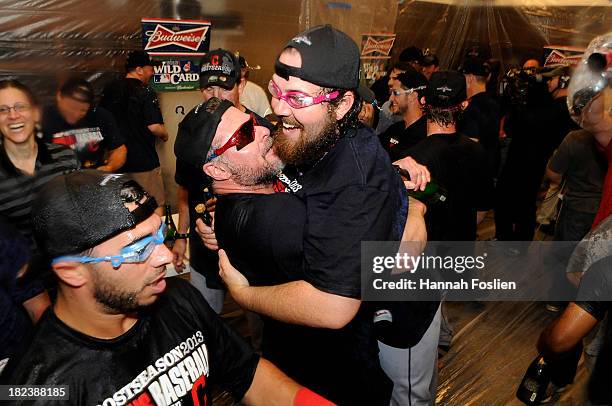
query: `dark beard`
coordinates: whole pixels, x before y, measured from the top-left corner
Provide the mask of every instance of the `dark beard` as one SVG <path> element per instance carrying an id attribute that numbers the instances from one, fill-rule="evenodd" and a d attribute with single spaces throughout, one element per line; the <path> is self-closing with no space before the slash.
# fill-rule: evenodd
<path id="1" fill-rule="evenodd" d="M 282 132 L 282 124 L 279 125 L 275 132 L 273 148 L 283 162 L 296 166 L 312 166 L 322 158 L 336 143 L 340 136 L 339 131 L 338 124 L 334 117 L 334 113 L 330 111 L 326 117 L 326 121 L 323 126 L 316 134 L 312 134 L 312 130 L 307 131 L 302 126 L 300 135 L 298 141 L 289 140 Z"/>
<path id="2" fill-rule="evenodd" d="M 141 310 L 147 306 L 140 305 L 137 301 L 137 292 L 123 292 L 117 291 L 113 285 L 100 279 L 100 278 L 95 277 L 94 298 L 111 314 L 125 314 L 135 312 Z"/>

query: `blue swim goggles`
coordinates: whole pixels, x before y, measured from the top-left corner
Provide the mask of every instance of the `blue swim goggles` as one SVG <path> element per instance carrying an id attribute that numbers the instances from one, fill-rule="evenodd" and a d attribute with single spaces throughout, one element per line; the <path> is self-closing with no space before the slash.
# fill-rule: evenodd
<path id="1" fill-rule="evenodd" d="M 91 263 L 110 262 L 114 268 L 120 267 L 122 263 L 137 263 L 146 261 L 152 253 L 156 246 L 164 243 L 166 227 L 164 223 L 162 222 L 156 234 L 152 236 L 145 237 L 121 249 L 118 255 L 100 257 L 78 256 L 64 256 L 56 258 L 52 261 L 52 265 L 65 261 L 85 263 Z"/>

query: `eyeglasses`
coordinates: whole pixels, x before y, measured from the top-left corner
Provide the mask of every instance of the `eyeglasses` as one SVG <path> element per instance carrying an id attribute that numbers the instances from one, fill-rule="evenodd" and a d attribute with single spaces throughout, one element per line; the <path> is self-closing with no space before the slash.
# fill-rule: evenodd
<path id="1" fill-rule="evenodd" d="M 277 85 L 271 80 L 268 86 L 268 90 L 273 98 L 284 100 L 291 108 L 299 109 L 336 99 L 340 94 L 340 92 L 336 90 L 327 94 L 316 96 L 312 96 L 302 92 L 296 91 L 291 91 L 283 93 Z"/>
<path id="2" fill-rule="evenodd" d="M 100 257 L 78 256 L 64 256 L 56 258 L 52 261 L 52 265 L 62 262 L 68 261 L 70 262 L 91 263 L 110 262 L 114 268 L 118 268 L 124 263 L 137 263 L 146 261 L 150 257 L 156 246 L 164 243 L 166 227 L 163 221 L 155 235 L 151 236 L 145 237 L 121 249 L 118 255 Z"/>
<path id="3" fill-rule="evenodd" d="M 241 149 L 249 144 L 254 141 L 255 137 L 255 129 L 256 123 L 254 115 L 251 113 L 248 120 L 244 123 L 237 129 L 226 143 L 221 147 L 214 150 L 212 155 L 206 160 L 209 161 L 221 155 L 226 151 L 235 145 L 237 150 Z"/>
<path id="4" fill-rule="evenodd" d="M 15 112 L 20 114 L 29 111 L 31 107 L 29 104 L 21 103 L 16 103 L 16 104 L 12 106 L 8 106 L 4 105 L 0 106 L 0 116 L 4 116 L 9 115 L 11 110 L 14 110 Z"/>
<path id="5" fill-rule="evenodd" d="M 405 94 L 410 94 L 417 90 L 421 90 L 426 88 L 426 86 L 419 86 L 419 87 L 407 89 L 405 90 L 390 90 L 391 95 L 398 97 Z"/>

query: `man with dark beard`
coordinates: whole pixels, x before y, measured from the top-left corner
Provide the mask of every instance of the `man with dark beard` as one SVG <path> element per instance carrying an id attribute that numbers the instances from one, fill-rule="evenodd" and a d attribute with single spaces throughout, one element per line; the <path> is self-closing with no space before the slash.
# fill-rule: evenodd
<path id="1" fill-rule="evenodd" d="M 52 391 L 39 391 L 29 404 L 44 405 L 59 397 L 73 405 L 137 405 L 212 405 L 211 385 L 218 385 L 230 392 L 235 400 L 252 405 L 331 405 L 331 403 L 291 380 L 269 362 L 257 355 L 238 335 L 225 325 L 196 290 L 180 278 L 165 279 L 165 267 L 172 261 L 172 253 L 163 245 L 165 225 L 154 212 L 157 204 L 140 185 L 119 175 L 87 170 L 55 178 L 43 188 L 33 207 L 35 235 L 41 246 L 52 259 L 52 267 L 59 281 L 57 301 L 42 317 L 30 347 L 22 358 L 9 361 L 2 382 L 12 385 L 51 385 Z M 22 404 L 23 398 L 16 399 L 8 404 Z"/>
<path id="2" fill-rule="evenodd" d="M 279 56 L 269 89 L 273 96 L 272 106 L 282 122 L 274 137 L 274 152 L 297 170 L 295 179 L 283 174 L 279 178 L 297 198 L 284 194 L 269 196 L 272 206 L 251 210 L 253 196 L 220 197 L 217 208 L 216 224 L 221 246 L 228 249 L 231 257 L 244 262 L 239 268 L 247 274 L 247 279 L 225 262 L 221 274 L 235 300 L 243 307 L 266 316 L 263 351 L 293 370 L 289 374 L 303 382 L 311 382 L 331 399 L 341 404 L 389 404 L 389 383 L 382 373 L 377 357 L 376 341 L 372 331 L 372 313 L 362 306 L 360 280 L 361 240 L 399 240 L 406 217 L 406 200 L 403 187 L 379 142 L 371 131 L 356 128 L 360 104 L 355 95 L 358 82 L 359 53 L 353 41 L 344 34 L 328 26 L 320 26 L 296 36 Z M 234 151 L 233 146 L 244 148 L 244 131 L 232 130 L 214 144 L 203 170 L 218 183 L 227 180 L 232 173 L 216 161 Z M 249 264 L 266 272 L 253 276 Z M 268 334 L 273 319 L 275 334 Z M 223 208 L 231 198 L 232 208 Z M 192 146 L 187 152 L 201 150 Z M 195 165 L 201 164 L 195 156 Z M 273 258 L 263 262 L 262 257 Z"/>

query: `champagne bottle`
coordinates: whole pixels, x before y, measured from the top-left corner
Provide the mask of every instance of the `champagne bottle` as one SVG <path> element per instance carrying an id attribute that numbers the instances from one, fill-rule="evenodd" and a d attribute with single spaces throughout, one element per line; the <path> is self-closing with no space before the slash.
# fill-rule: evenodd
<path id="1" fill-rule="evenodd" d="M 172 245 L 175 240 L 175 237 L 177 233 L 177 229 L 174 222 L 172 216 L 171 207 L 168 203 L 165 206 L 165 218 L 164 222 L 166 227 L 166 233 L 164 243 Z"/>
<path id="2" fill-rule="evenodd" d="M 447 190 L 439 183 L 435 179 L 431 179 L 427 184 L 424 190 L 408 190 L 408 195 L 420 201 L 429 207 L 446 202 L 447 198 Z M 409 172 L 396 165 L 394 165 L 398 173 L 406 180 L 410 180 Z"/>
<path id="3" fill-rule="evenodd" d="M 536 359 L 534 359 L 527 370 L 517 391 L 516 395 L 519 400 L 528 405 L 538 405 L 547 395 L 547 391 L 550 381 L 550 374 L 549 365 L 543 356 L 539 355 Z"/>
<path id="4" fill-rule="evenodd" d="M 202 219 L 202 220 L 206 225 L 211 226 L 212 224 L 212 218 L 206 207 L 206 201 L 213 197 L 212 193 L 210 192 L 209 188 L 204 188 L 202 197 L 204 201 L 196 205 L 194 209 L 198 217 Z"/>

